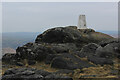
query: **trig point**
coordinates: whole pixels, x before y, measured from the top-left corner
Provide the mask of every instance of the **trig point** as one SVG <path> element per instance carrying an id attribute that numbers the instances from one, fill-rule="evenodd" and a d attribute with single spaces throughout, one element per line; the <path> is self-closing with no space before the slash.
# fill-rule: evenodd
<path id="1" fill-rule="evenodd" d="M 80 29 L 87 29 L 86 23 L 86 19 L 85 15 L 80 15 L 78 21 L 78 25 L 76 26 Z"/>

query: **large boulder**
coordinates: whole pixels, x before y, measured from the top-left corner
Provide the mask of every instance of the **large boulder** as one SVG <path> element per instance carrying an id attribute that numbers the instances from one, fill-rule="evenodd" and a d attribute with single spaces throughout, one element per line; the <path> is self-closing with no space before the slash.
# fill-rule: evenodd
<path id="1" fill-rule="evenodd" d="M 33 43 L 28 43 L 22 46 L 23 47 L 18 47 L 16 50 L 16 57 L 17 57 L 21 59 L 29 59 L 27 60 L 31 59 L 35 59 L 35 56 L 32 49 L 33 49 Z"/>
<path id="2" fill-rule="evenodd" d="M 51 67 L 56 68 L 65 69 L 68 68 L 66 69 L 71 69 L 71 67 L 69 66 L 72 66 L 68 64 L 68 61 L 62 58 L 57 57 L 57 58 L 54 59 L 51 64 Z"/>
<path id="3" fill-rule="evenodd" d="M 19 60 L 19 58 L 16 58 L 16 54 L 12 53 L 7 53 L 5 54 L 4 54 L 2 58 L 2 62 L 9 64 L 13 64 L 12 65 L 16 64 Z"/>
<path id="4" fill-rule="evenodd" d="M 107 45 L 107 44 L 116 43 L 120 43 L 120 38 L 112 38 L 114 39 L 110 39 L 105 41 L 101 41 L 99 44 L 103 47 Z"/>
<path id="5" fill-rule="evenodd" d="M 111 58 L 112 59 L 118 57 L 119 59 L 120 55 L 120 42 L 116 39 L 112 40 L 110 40 L 103 42 L 99 43 L 102 45 L 96 49 L 96 56 L 98 56 L 104 58 Z"/>
<path id="6" fill-rule="evenodd" d="M 34 41 L 37 43 L 41 42 L 54 43 L 67 43 L 76 41 L 78 38 L 82 38 L 81 37 L 79 30 L 75 29 L 77 28 L 67 27 L 58 27 L 56 28 L 48 29 L 48 30 L 41 34 L 37 36 L 36 40 Z"/>
<path id="7" fill-rule="evenodd" d="M 3 55 L 2 60 L 2 61 L 7 62 L 9 63 L 10 61 L 15 59 L 15 54 L 13 53 L 7 53 Z"/>
<path id="8" fill-rule="evenodd" d="M 103 40 L 106 40 L 114 38 L 110 36 L 109 35 L 98 32 L 96 32 L 92 29 L 77 29 L 77 28 L 73 26 L 74 27 L 70 26 L 67 26 L 69 27 L 59 27 L 46 30 L 45 32 L 37 36 L 36 40 L 34 41 L 37 43 L 43 42 L 48 43 L 81 43 L 81 44 L 85 43 L 89 43 L 93 42 L 97 43 Z"/>
<path id="9" fill-rule="evenodd" d="M 18 47 L 16 50 L 16 56 L 20 58 L 21 59 L 26 59 L 32 61 L 30 60 L 43 61 L 45 59 L 48 54 L 53 54 L 56 52 L 52 50 L 49 46 L 49 44 L 41 43 L 42 44 L 32 43 L 28 43 L 22 46 L 23 47 Z"/>
<path id="10" fill-rule="evenodd" d="M 79 50 L 77 46 L 75 45 L 77 44 L 71 43 L 57 43 L 59 44 L 51 43 L 44 43 L 40 42 L 42 43 L 28 43 L 22 46 L 23 47 L 18 47 L 16 51 L 17 51 L 16 55 L 18 59 L 19 57 L 21 60 L 26 59 L 28 60 L 28 64 L 30 65 L 35 64 L 35 60 L 37 61 L 41 61 L 46 60 L 44 61 L 48 64 L 50 64 L 53 59 L 53 58 L 58 57 L 64 56 L 65 58 L 66 54 L 63 53 L 67 53 L 67 56 L 71 59 L 76 59 L 72 57 L 75 56 L 76 51 Z M 75 55 L 71 55 L 68 53 L 72 53 Z M 69 54 L 69 57 L 68 55 Z M 78 58 L 77 59 L 78 61 Z"/>
<path id="11" fill-rule="evenodd" d="M 14 53 L 7 53 L 3 55 L 2 60 L 2 65 L 6 66 L 10 65 L 23 66 L 24 66 L 24 62 L 23 64 L 20 60 L 22 59 L 16 57 L 16 54 Z"/>
<path id="12" fill-rule="evenodd" d="M 97 48 L 100 46 L 94 43 L 90 43 L 84 46 L 83 47 L 78 55 L 80 57 L 88 57 L 89 55 L 93 55 L 94 56 Z"/>
<path id="13" fill-rule="evenodd" d="M 48 55 L 53 54 L 70 53 L 68 52 L 72 51 L 73 52 L 77 50 L 77 49 L 76 45 L 72 43 L 56 44 L 42 43 L 26 43 L 28 44 L 21 46 L 23 47 L 18 47 L 16 51 L 17 51 L 16 55 L 18 58 L 30 60 L 30 61 L 33 60 L 41 61 L 45 60 Z"/>
<path id="14" fill-rule="evenodd" d="M 95 66 L 86 61 L 81 60 L 79 57 L 77 57 L 74 55 L 67 53 L 66 53 L 56 56 L 52 59 L 50 60 L 52 60 L 51 63 L 51 67 L 55 68 L 64 69 L 70 69 L 71 70 L 75 69 L 79 69 L 91 67 Z"/>
<path id="15" fill-rule="evenodd" d="M 102 66 L 106 64 L 111 65 L 113 64 L 113 60 L 111 59 L 102 58 L 95 56 L 90 56 L 88 57 L 88 61 L 89 61 L 93 63 L 98 65 L 102 65 Z"/>
<path id="16" fill-rule="evenodd" d="M 35 55 L 35 60 L 40 61 L 41 61 L 45 60 L 47 55 L 50 54 L 54 54 L 55 52 L 53 50 L 52 51 L 50 47 L 43 43 L 39 44 L 35 44 L 33 47 L 33 52 Z"/>

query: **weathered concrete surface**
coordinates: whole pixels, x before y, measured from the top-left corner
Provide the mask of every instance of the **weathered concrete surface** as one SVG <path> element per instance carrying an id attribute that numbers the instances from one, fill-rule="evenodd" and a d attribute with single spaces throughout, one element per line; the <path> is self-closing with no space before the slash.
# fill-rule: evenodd
<path id="1" fill-rule="evenodd" d="M 80 15 L 78 21 L 78 25 L 76 26 L 80 29 L 87 29 L 86 23 L 86 19 L 85 15 Z"/>

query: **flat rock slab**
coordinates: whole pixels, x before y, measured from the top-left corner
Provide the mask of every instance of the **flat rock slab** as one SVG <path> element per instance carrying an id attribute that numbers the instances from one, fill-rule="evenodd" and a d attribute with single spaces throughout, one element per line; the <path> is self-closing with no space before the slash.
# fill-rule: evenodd
<path id="1" fill-rule="evenodd" d="M 66 79 L 68 80 L 72 80 L 72 78 L 65 76 L 60 75 L 51 73 L 43 70 L 39 70 L 32 68 L 20 68 L 16 69 L 18 68 L 13 68 L 8 70 L 3 74 L 2 79 L 3 80 L 19 80 L 17 79 L 22 80 L 31 80 L 35 79 L 36 80 L 45 80 L 50 79 L 54 80 L 55 79 L 56 80 L 63 79 L 67 80 Z"/>
<path id="2" fill-rule="evenodd" d="M 95 66 L 91 64 L 87 61 L 80 60 L 80 58 L 79 58 L 74 55 L 66 53 L 64 53 L 62 54 L 57 56 L 52 59 L 51 63 L 51 67 L 55 68 L 66 69 L 71 69 L 69 70 L 75 69 L 79 69 L 91 67 L 93 67 Z"/>

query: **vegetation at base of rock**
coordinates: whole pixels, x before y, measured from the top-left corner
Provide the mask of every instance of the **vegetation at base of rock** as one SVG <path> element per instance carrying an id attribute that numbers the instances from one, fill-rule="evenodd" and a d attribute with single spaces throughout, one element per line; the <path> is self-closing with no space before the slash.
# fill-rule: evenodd
<path id="1" fill-rule="evenodd" d="M 96 65 L 96 67 L 92 67 L 80 69 L 71 70 L 65 69 L 51 68 L 50 65 L 47 65 L 43 62 L 38 62 L 34 65 L 20 66 L 12 65 L 8 65 L 3 63 L 3 65 L 5 65 L 7 66 L 2 68 L 3 72 L 2 74 L 5 74 L 5 70 L 6 71 L 9 69 L 15 68 L 19 69 L 24 68 L 30 68 L 38 70 L 43 70 L 51 73 L 58 74 L 65 76 L 68 76 L 74 78 L 72 79 L 85 78 L 107 78 L 109 75 L 109 78 L 116 78 L 118 77 L 118 73 L 119 69 L 118 68 L 120 64 L 119 65 L 115 64 L 114 66 L 109 65 L 99 66 L 101 65 Z"/>

